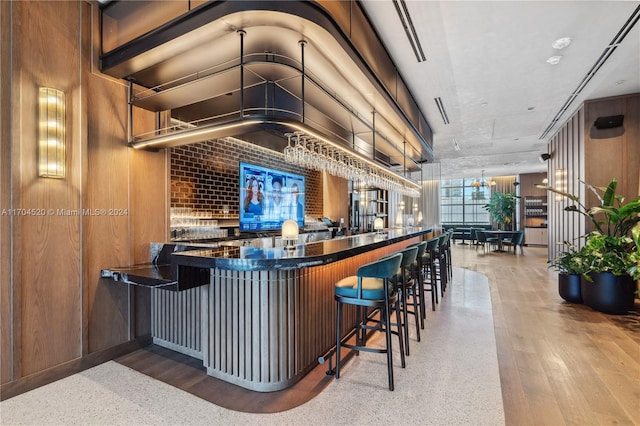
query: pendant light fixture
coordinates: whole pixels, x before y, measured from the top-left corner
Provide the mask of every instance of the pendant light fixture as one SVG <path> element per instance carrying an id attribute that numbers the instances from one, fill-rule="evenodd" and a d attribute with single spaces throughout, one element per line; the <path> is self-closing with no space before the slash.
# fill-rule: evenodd
<path id="1" fill-rule="evenodd" d="M 475 188 L 496 186 L 496 182 L 489 178 L 485 181 L 484 174 L 484 170 L 482 170 L 482 176 L 480 180 L 476 180 L 470 184 L 470 186 Z"/>

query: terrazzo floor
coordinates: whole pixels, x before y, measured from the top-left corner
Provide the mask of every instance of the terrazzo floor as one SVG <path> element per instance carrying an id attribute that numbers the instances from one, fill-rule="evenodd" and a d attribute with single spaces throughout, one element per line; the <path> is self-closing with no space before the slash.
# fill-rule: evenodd
<path id="1" fill-rule="evenodd" d="M 112 361 L 4 401 L 0 402 L 0 425 L 67 425 L 72 424 L 95 425 L 243 425 L 247 424 L 276 425 L 327 425 L 331 424 L 362 425 L 389 423 L 407 425 L 504 425 L 504 417 L 489 286 L 486 276 L 469 270 L 454 268 L 454 278 L 436 311 L 429 311 L 421 342 L 412 341 L 406 369 L 399 368 L 399 355 L 394 365 L 395 391 L 391 392 L 387 389 L 386 359 L 383 355 L 364 353 L 351 359 L 342 367 L 340 380 L 333 381 L 319 395 L 308 402 L 290 410 L 272 414 L 251 414 L 225 409 Z"/>

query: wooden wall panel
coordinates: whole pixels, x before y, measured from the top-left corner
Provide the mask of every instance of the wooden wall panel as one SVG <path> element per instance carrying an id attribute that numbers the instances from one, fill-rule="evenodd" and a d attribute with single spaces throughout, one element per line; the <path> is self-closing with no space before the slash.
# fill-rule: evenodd
<path id="1" fill-rule="evenodd" d="M 526 207 L 524 201 L 526 196 L 548 196 L 547 191 L 540 189 L 535 186 L 537 184 L 542 184 L 542 180 L 547 177 L 547 172 L 542 173 L 534 173 L 522 174 L 518 176 L 519 186 L 519 194 L 521 198 L 519 202 L 520 207 L 518 221 L 517 225 L 519 229 L 524 229 L 526 222 L 524 213 Z"/>
<path id="2" fill-rule="evenodd" d="M 11 108 L 12 102 L 5 102 L 4 99 L 11 99 L 11 61 L 10 24 L 11 2 L 0 2 L 0 64 L 0 97 L 3 101 L 0 105 L 0 152 L 4 154 L 0 156 L 0 209 L 2 213 L 0 217 L 0 383 L 6 383 L 12 379 L 13 364 L 12 349 L 13 338 L 12 331 L 12 321 L 11 262 L 11 216 L 6 212 L 11 206 L 11 176 L 11 131 Z"/>
<path id="3" fill-rule="evenodd" d="M 562 188 L 586 201 L 587 206 L 597 205 L 599 201 L 591 191 L 587 191 L 580 180 L 599 187 L 606 186 L 613 177 L 618 180 L 618 194 L 629 200 L 637 196 L 640 189 L 640 143 L 640 93 L 588 101 L 559 131 L 549 142 L 549 152 L 553 154 L 549 164 L 549 179 L 552 186 Z M 551 259 L 567 248 L 562 245 L 557 245 L 556 242 L 571 241 L 580 247 L 582 240 L 577 239 L 594 228 L 580 216 L 564 212 L 564 207 L 568 205 L 567 200 L 560 200 L 553 194 L 549 199 L 550 243 L 549 255 Z M 601 116 L 608 116 L 620 114 L 625 115 L 623 127 L 610 129 L 596 129 L 593 125 L 595 119 Z"/>
<path id="4" fill-rule="evenodd" d="M 605 187 L 614 176 L 620 184 L 620 190 L 624 185 L 624 159 L 625 153 L 624 148 L 624 142 L 621 132 L 611 132 L 607 130 L 598 130 L 593 127 L 593 123 L 597 117 L 601 116 L 621 114 L 623 109 L 622 101 L 610 101 L 587 103 L 586 120 L 587 137 L 585 141 L 586 162 L 585 167 L 586 181 L 592 185 L 600 187 Z M 587 194 L 587 205 L 595 205 L 598 201 L 595 195 L 590 190 Z"/>
<path id="5" fill-rule="evenodd" d="M 149 331 L 149 292 L 138 295 L 126 286 L 100 280 L 99 269 L 149 260 L 149 241 L 165 240 L 168 231 L 167 220 L 168 167 L 166 153 L 135 152 L 127 146 L 127 85 L 99 73 L 99 7 L 95 2 L 67 1 L 63 2 L 0 2 L 1 41 L 0 85 L 3 101 L 0 107 L 1 151 L 7 153 L 0 160 L 0 177 L 3 189 L 0 195 L 3 208 L 37 209 L 38 215 L 0 215 L 0 296 L 1 382 L 4 389 L 24 389 L 46 383 L 48 378 L 57 377 L 55 371 L 71 371 L 88 365 L 81 360 L 102 358 L 94 354 L 106 353 Z M 38 86 L 54 87 L 66 92 L 67 174 L 63 180 L 37 177 L 36 97 Z M 144 119 L 155 126 L 155 115 Z"/>
<path id="6" fill-rule="evenodd" d="M 22 376 L 80 357 L 81 344 L 80 243 L 80 218 L 79 214 L 81 181 L 80 158 L 80 84 L 78 51 L 79 37 L 78 27 L 80 2 L 39 2 L 37 7 L 26 7 L 22 4 L 14 5 L 15 32 L 13 48 L 20 51 L 20 70 L 13 87 L 19 94 L 19 109 L 13 111 L 20 116 L 20 127 L 15 129 L 14 144 L 19 144 L 21 209 L 44 209 L 45 214 L 41 216 L 22 216 L 14 218 L 19 223 L 15 237 L 20 239 L 21 244 L 15 265 L 21 269 L 21 302 Z M 38 178 L 36 163 L 36 103 L 38 86 L 53 87 L 66 92 L 67 160 L 67 176 L 63 179 Z"/>
<path id="7" fill-rule="evenodd" d="M 168 162 L 168 150 L 164 149 L 157 152 L 129 149 L 129 156 L 131 175 L 131 216 L 131 232 L 133 247 L 131 262 L 136 263 L 145 263 L 150 261 L 150 248 L 149 243 L 153 241 L 168 241 L 169 219 L 168 192 L 169 171 Z M 155 126 L 155 115 L 142 110 L 136 110 L 134 117 L 136 121 L 136 129 L 141 128 L 138 123 L 142 120 L 147 121 L 151 127 Z"/>
<path id="8" fill-rule="evenodd" d="M 116 345 L 129 339 L 129 288 L 125 285 L 114 285 L 113 281 L 100 279 L 100 269 L 107 267 L 129 264 L 130 249 L 129 238 L 130 233 L 129 218 L 129 181 L 128 148 L 124 137 L 127 133 L 127 102 L 128 88 L 124 83 L 107 78 L 96 72 L 97 63 L 91 63 L 91 57 L 97 62 L 97 55 L 91 55 L 91 49 L 97 50 L 96 24 L 86 29 L 88 35 L 93 31 L 93 45 L 83 43 L 83 85 L 85 89 L 86 111 L 86 146 L 85 189 L 83 196 L 83 208 L 96 212 L 96 215 L 84 215 L 83 220 L 83 275 L 86 305 L 86 341 L 85 352 L 90 353 Z M 94 10 L 84 15 L 92 17 L 93 22 L 98 23 L 98 11 Z M 97 93 L 101 96 L 91 96 Z"/>
<path id="9" fill-rule="evenodd" d="M 627 201 L 638 195 L 640 160 L 640 109 L 640 94 L 629 95 L 595 100 L 585 103 L 586 112 L 585 125 L 586 180 L 593 185 L 605 187 L 614 176 L 618 181 L 618 194 L 623 195 Z M 596 118 L 603 116 L 610 116 L 620 114 L 624 115 L 624 126 L 610 129 L 596 129 L 593 125 Z M 597 201 L 592 194 L 588 194 L 588 202 L 592 205 Z"/>
<path id="10" fill-rule="evenodd" d="M 328 217 L 334 221 L 338 221 L 342 218 L 344 218 L 345 226 L 348 226 L 349 220 L 349 196 L 348 181 L 344 179 L 324 173 L 322 174 L 323 186 L 323 199 L 329 201 L 323 204 L 323 216 Z"/>
<path id="11" fill-rule="evenodd" d="M 130 211 L 132 254 L 130 263 L 134 264 L 150 262 L 150 242 L 169 241 L 168 231 L 169 227 L 169 150 L 161 150 L 157 152 L 144 151 L 129 149 L 131 180 Z M 151 328 L 150 291 L 135 287 L 134 292 L 136 305 L 134 306 L 132 330 L 135 336 L 150 334 Z"/>

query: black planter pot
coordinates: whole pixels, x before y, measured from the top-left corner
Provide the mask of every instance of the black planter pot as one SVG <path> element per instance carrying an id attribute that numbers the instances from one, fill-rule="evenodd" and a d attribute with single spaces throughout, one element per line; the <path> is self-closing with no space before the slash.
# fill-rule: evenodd
<path id="1" fill-rule="evenodd" d="M 581 283 L 581 293 L 584 304 L 598 311 L 609 314 L 624 315 L 634 307 L 636 283 L 629 275 L 622 275 L 618 276 L 607 272 L 602 273 L 590 273 L 593 283 L 582 278 Z"/>
<path id="2" fill-rule="evenodd" d="M 558 277 L 558 285 L 559 295 L 566 301 L 572 303 L 583 303 L 581 292 L 581 275 L 575 274 L 560 273 Z"/>

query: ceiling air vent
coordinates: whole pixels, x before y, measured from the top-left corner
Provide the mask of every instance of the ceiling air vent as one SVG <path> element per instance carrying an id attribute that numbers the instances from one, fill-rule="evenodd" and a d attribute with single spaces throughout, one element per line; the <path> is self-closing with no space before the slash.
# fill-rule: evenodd
<path id="1" fill-rule="evenodd" d="M 591 68 L 586 74 L 554 117 L 551 122 L 539 138 L 544 139 L 573 102 L 617 48 L 635 25 L 640 19 L 640 6 L 638 6 L 613 39 L 605 48 L 600 56 Z"/>
<path id="2" fill-rule="evenodd" d="M 394 5 L 411 46 L 418 62 L 426 61 L 426 57 L 424 53 L 416 32 L 414 25 L 404 0 L 393 0 Z"/>
<path id="3" fill-rule="evenodd" d="M 436 104 L 443 120 L 444 124 L 448 124 L 450 123 L 446 112 L 443 105 L 442 101 L 440 97 L 435 97 L 437 98 L 434 98 Z"/>

